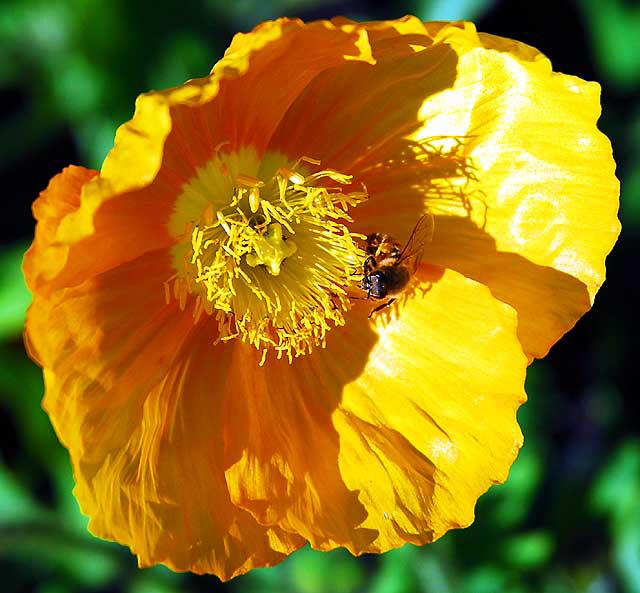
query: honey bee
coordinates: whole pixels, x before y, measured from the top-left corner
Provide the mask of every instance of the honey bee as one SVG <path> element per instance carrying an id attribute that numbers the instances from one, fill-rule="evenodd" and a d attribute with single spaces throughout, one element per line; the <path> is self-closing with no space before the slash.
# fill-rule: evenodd
<path id="1" fill-rule="evenodd" d="M 390 305 L 396 300 L 396 296 L 406 289 L 422 258 L 425 245 L 431 239 L 433 231 L 433 218 L 431 214 L 425 214 L 416 223 L 407 242 L 403 249 L 401 244 L 391 236 L 380 233 L 373 233 L 367 236 L 366 243 L 366 251 L 368 255 L 363 263 L 363 275 L 361 287 L 367 294 L 368 299 L 376 300 L 389 299 L 372 310 L 368 317 Z"/>

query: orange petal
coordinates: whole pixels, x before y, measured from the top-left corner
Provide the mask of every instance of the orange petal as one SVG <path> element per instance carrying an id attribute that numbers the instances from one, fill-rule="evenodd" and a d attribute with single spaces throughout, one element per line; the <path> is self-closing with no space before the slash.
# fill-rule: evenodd
<path id="1" fill-rule="evenodd" d="M 342 171 L 356 173 L 369 164 L 381 163 L 386 157 L 387 143 L 416 131 L 422 125 L 417 115 L 426 98 L 452 86 L 455 80 L 457 55 L 450 47 L 442 44 L 434 45 L 423 26 L 417 19 L 402 19 L 398 21 L 386 21 L 369 31 L 366 24 L 361 26 L 367 32 L 376 64 L 361 62 L 344 62 L 341 66 L 321 73 L 310 83 L 291 106 L 270 143 L 270 149 L 295 158 L 302 155 L 320 159 L 323 165 Z M 398 34 L 398 28 L 406 30 L 403 34 Z"/>
<path id="2" fill-rule="evenodd" d="M 359 60 L 372 61 L 366 32 L 352 25 L 336 26 L 327 21 L 305 24 L 298 20 L 282 19 L 258 26 L 253 32 L 236 36 L 225 56 L 215 67 L 209 77 L 192 80 L 177 88 L 138 96 L 134 118 L 118 129 L 113 149 L 106 158 L 99 176 L 83 187 L 81 205 L 65 214 L 50 240 L 58 246 L 58 258 L 55 277 L 48 276 L 48 289 L 76 285 L 92 274 L 98 274 L 150 251 L 168 246 L 179 238 L 169 233 L 167 226 L 183 185 L 220 149 L 232 151 L 251 146 L 260 156 L 287 108 L 307 84 L 320 72 L 347 61 Z"/>
<path id="3" fill-rule="evenodd" d="M 143 254 L 170 245 L 174 240 L 167 232 L 162 205 L 167 194 L 156 190 L 153 200 L 138 199 L 142 194 L 109 195 L 105 203 L 95 194 L 101 192 L 108 196 L 110 184 L 96 172 L 72 165 L 53 178 L 32 207 L 37 222 L 35 242 L 25 256 L 23 268 L 28 285 L 32 291 L 47 295 L 58 289 L 80 284 L 87 278 L 110 269 L 121 263 L 133 260 Z"/>
<path id="4" fill-rule="evenodd" d="M 451 528 L 467 526 L 472 522 L 476 500 L 491 484 L 504 481 L 522 443 L 522 436 L 516 420 L 516 410 L 525 399 L 523 384 L 527 362 L 516 336 L 516 314 L 510 307 L 494 299 L 485 287 L 448 269 L 431 284 L 426 284 L 402 306 L 400 316 L 386 324 L 378 317 L 379 339 L 369 354 L 368 364 L 355 380 L 345 385 L 342 398 L 333 415 L 333 422 L 340 436 L 339 466 L 346 486 L 357 493 L 360 501 L 367 509 L 367 518 L 360 527 L 376 530 L 378 535 L 364 551 L 379 552 L 410 542 L 420 544 L 434 540 Z M 422 280 L 426 282 L 435 271 L 423 269 Z M 354 341 L 351 345 L 358 360 L 360 344 Z"/>
<path id="5" fill-rule="evenodd" d="M 257 566 L 275 564 L 304 542 L 276 528 L 261 528 L 250 514 L 231 505 L 222 468 L 221 394 L 225 387 L 225 350 L 211 346 L 217 324 L 194 326 L 191 310 L 180 311 L 175 302 L 166 306 L 162 286 L 169 270 L 169 255 L 158 251 L 88 280 L 79 286 L 57 291 L 48 300 L 37 296 L 28 314 L 27 333 L 32 350 L 44 368 L 46 386 L 45 407 L 63 444 L 69 449 L 77 484 L 75 492 L 83 512 L 90 517 L 89 529 L 96 535 L 128 545 L 138 557 L 141 567 L 161 562 L 178 571 L 213 572 L 225 580 Z"/>
<path id="6" fill-rule="evenodd" d="M 279 19 L 261 25 L 248 34 L 239 34 L 235 36 L 223 59 L 214 67 L 213 73 L 225 77 L 220 87 L 220 96 L 215 105 L 220 127 L 220 141 L 229 141 L 231 150 L 252 145 L 258 154 L 262 154 L 274 130 L 291 104 L 310 81 L 320 73 L 345 63 L 356 62 L 373 63 L 366 31 L 353 25 L 336 26 L 328 21 L 317 21 L 306 24 L 298 20 Z"/>
<path id="7" fill-rule="evenodd" d="M 40 222 L 37 226 L 34 242 L 25 255 L 23 269 L 28 286 L 33 291 L 40 289 L 52 278 L 56 276 L 64 264 L 66 256 L 66 247 L 56 242 L 56 235 L 60 224 L 66 215 L 78 209 L 82 189 L 85 184 L 99 173 L 82 167 L 70 166 L 52 178 L 46 189 L 42 191 L 32 206 L 34 217 Z"/>
<path id="8" fill-rule="evenodd" d="M 226 461 L 226 477 L 232 501 L 237 505 L 250 511 L 260 523 L 279 526 L 286 531 L 300 534 L 316 548 L 325 549 L 343 546 L 355 553 L 367 546 L 375 536 L 374 531 L 358 528 L 367 515 L 356 494 L 345 487 L 338 466 L 339 442 L 330 415 L 339 400 L 342 385 L 314 365 L 315 355 L 299 357 L 291 365 L 285 360 L 268 359 L 263 367 L 258 367 L 259 356 L 254 349 L 241 343 L 236 343 L 234 361 L 228 371 L 225 423 Z M 356 369 L 349 368 L 345 371 L 353 377 Z"/>
<path id="9" fill-rule="evenodd" d="M 259 372 L 246 373 L 246 367 L 253 364 L 249 349 L 237 352 L 227 405 L 227 478 L 233 502 L 249 510 L 262 523 L 280 525 L 283 529 L 301 534 L 319 549 L 345 546 L 355 553 L 383 551 L 406 542 L 426 543 L 453 527 L 470 524 L 476 500 L 492 483 L 504 480 L 522 442 L 514 411 L 525 399 L 523 388 L 526 360 L 516 336 L 516 313 L 492 297 L 486 288 L 449 270 L 425 294 L 408 300 L 399 320 L 378 328 L 378 342 L 367 319 L 371 303 L 362 304 L 344 327 L 332 331 L 327 348 L 296 360 L 292 365 L 268 360 Z"/>

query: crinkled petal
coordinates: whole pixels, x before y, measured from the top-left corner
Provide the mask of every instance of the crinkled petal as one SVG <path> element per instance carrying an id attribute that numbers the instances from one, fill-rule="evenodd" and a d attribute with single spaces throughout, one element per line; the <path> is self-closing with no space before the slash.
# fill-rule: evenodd
<path id="1" fill-rule="evenodd" d="M 378 341 L 370 352 L 366 366 L 355 380 L 345 385 L 342 398 L 333 415 L 333 422 L 340 436 L 340 468 L 346 487 L 356 492 L 368 515 L 362 527 L 378 531 L 378 536 L 365 551 L 380 552 L 409 542 L 420 544 L 432 541 L 451 528 L 468 526 L 472 521 L 476 499 L 493 484 L 504 481 L 522 443 L 522 436 L 516 420 L 516 409 L 525 401 L 524 380 L 527 362 L 516 336 L 517 315 L 512 308 L 496 300 L 486 287 L 450 270 L 444 272 L 424 267 L 421 273 L 422 285 L 400 308 L 400 315 L 385 324 L 380 313 L 377 324 Z M 357 351 L 361 344 L 352 342 L 351 347 Z"/>
<path id="2" fill-rule="evenodd" d="M 496 297 L 516 308 L 520 317 L 519 337 L 529 357 L 542 357 L 590 306 L 604 278 L 604 260 L 618 234 L 618 188 L 609 141 L 595 127 L 599 112 L 599 85 L 553 72 L 547 59 L 529 45 L 477 32 L 470 23 L 421 23 L 407 17 L 396 22 L 365 23 L 376 64 L 352 63 L 320 74 L 290 108 L 273 139 L 272 147 L 293 156 L 300 153 L 322 159 L 325 165 L 351 173 L 369 192 L 370 200 L 353 211 L 355 232 L 383 231 L 404 239 L 426 207 L 436 215 L 434 242 L 425 256 L 433 263 L 454 269 L 489 286 Z"/>
<path id="3" fill-rule="evenodd" d="M 77 210 L 80 205 L 80 198 L 83 186 L 98 174 L 97 171 L 75 166 L 69 166 L 52 178 L 46 189 L 42 191 L 32 206 L 34 216 L 39 222 L 36 228 L 35 237 L 33 244 L 25 255 L 23 269 L 28 285 L 32 291 L 46 289 L 48 281 L 56 276 L 64 265 L 66 254 L 66 247 L 55 241 L 59 225 L 66 215 Z"/>
<path id="4" fill-rule="evenodd" d="M 621 229 L 617 217 L 619 185 L 615 177 L 610 142 L 595 126 L 600 113 L 599 84 L 553 72 L 549 61 L 533 48 L 511 40 L 476 33 L 471 27 L 451 33 L 445 40 L 459 51 L 458 74 L 454 87 L 426 101 L 420 114 L 426 123 L 417 136 L 429 138 L 444 134 L 461 138 L 463 152 L 473 176 L 463 190 L 469 201 L 465 209 L 451 202 L 433 202 L 434 210 L 444 216 L 461 216 L 464 220 L 436 219 L 434 242 L 429 251 L 430 261 L 447 266 L 488 285 L 497 297 L 517 308 L 520 317 L 519 336 L 528 355 L 541 358 L 589 307 L 605 276 L 604 261 Z"/>
<path id="5" fill-rule="evenodd" d="M 250 147 L 260 156 L 288 106 L 319 72 L 350 61 L 373 62 L 365 30 L 352 25 L 337 26 L 325 20 L 306 25 L 299 20 L 282 19 L 258 26 L 252 33 L 237 35 L 225 56 L 214 68 L 210 76 L 192 80 L 177 88 L 139 95 L 133 119 L 119 128 L 113 149 L 106 158 L 99 176 L 83 186 L 81 206 L 65 214 L 51 240 L 60 245 L 59 273 L 48 281 L 50 289 L 78 284 L 85 278 L 136 258 L 144 253 L 171 245 L 187 231 L 187 225 L 176 235 L 169 232 L 168 224 L 183 185 L 220 150 L 232 152 Z"/>
<path id="6" fill-rule="evenodd" d="M 231 504 L 224 477 L 221 407 L 226 386 L 225 349 L 212 347 L 216 324 L 195 326 L 190 308 L 182 312 L 175 302 L 167 306 L 161 285 L 169 270 L 169 253 L 152 252 L 124 265 L 94 277 L 80 285 L 55 292 L 50 299 L 36 298 L 28 313 L 28 337 L 33 353 L 45 369 L 46 393 L 44 404 L 62 443 L 69 449 L 77 484 L 75 492 L 83 512 L 90 517 L 89 529 L 96 535 L 128 545 L 138 557 L 141 567 L 163 562 L 175 570 L 214 573 L 224 580 L 258 566 L 277 563 L 305 541 L 276 527 L 261 527 L 250 514 Z"/>
<path id="7" fill-rule="evenodd" d="M 251 347 L 238 342 L 229 372 L 225 409 L 226 478 L 233 503 L 250 511 L 260 523 L 279 526 L 286 531 L 300 534 L 316 548 L 327 549 L 343 546 L 356 553 L 368 546 L 375 536 L 374 531 L 358 528 L 367 516 L 355 493 L 345 487 L 338 466 L 339 442 L 330 415 L 340 398 L 342 385 L 314 364 L 315 355 L 299 357 L 291 366 L 287 360 L 270 360 L 262 367 L 258 367 L 259 354 Z M 355 365 L 345 364 L 344 373 L 354 379 L 358 369 Z"/>
<path id="8" fill-rule="evenodd" d="M 527 360 L 516 337 L 516 312 L 497 300 L 483 286 L 450 270 L 441 277 L 430 269 L 432 284 L 423 284 L 426 294 L 408 299 L 398 320 L 377 324 L 377 338 L 367 319 L 372 304 L 363 302 L 344 327 L 332 331 L 327 348 L 295 361 L 291 367 L 269 361 L 261 370 L 246 374 L 247 356 L 237 358 L 226 406 L 229 420 L 227 480 L 234 503 L 249 510 L 262 523 L 277 524 L 310 540 L 314 547 L 326 549 L 342 544 L 355 553 L 383 551 L 409 542 L 420 543 L 431 541 L 453 527 L 467 526 L 472 520 L 475 501 L 494 482 L 503 482 L 523 440 L 514 413 L 525 398 L 523 384 Z"/>
<path id="9" fill-rule="evenodd" d="M 457 54 L 451 47 L 443 44 L 434 45 L 420 21 L 412 18 L 380 23 L 378 27 L 368 32 L 375 63 L 345 62 L 341 66 L 319 73 L 290 107 L 270 143 L 270 149 L 292 157 L 307 156 L 321 160 L 323 165 L 355 174 L 367 165 L 378 164 L 389 158 L 388 143 L 417 131 L 421 123 L 416 116 L 426 98 L 452 86 L 455 82 Z M 396 26 L 407 30 L 399 36 Z"/>

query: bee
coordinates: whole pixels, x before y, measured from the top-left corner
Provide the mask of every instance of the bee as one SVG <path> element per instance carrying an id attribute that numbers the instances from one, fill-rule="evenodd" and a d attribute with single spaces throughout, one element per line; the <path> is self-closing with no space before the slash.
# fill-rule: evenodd
<path id="1" fill-rule="evenodd" d="M 427 242 L 431 240 L 433 229 L 433 218 L 431 214 L 425 214 L 416 223 L 407 242 L 403 248 L 401 244 L 391 236 L 380 233 L 373 233 L 367 236 L 366 243 L 366 251 L 368 255 L 363 263 L 363 275 L 361 287 L 367 294 L 367 298 L 373 300 L 389 299 L 372 310 L 368 317 L 394 303 L 396 296 L 406 289 L 420 262 Z"/>

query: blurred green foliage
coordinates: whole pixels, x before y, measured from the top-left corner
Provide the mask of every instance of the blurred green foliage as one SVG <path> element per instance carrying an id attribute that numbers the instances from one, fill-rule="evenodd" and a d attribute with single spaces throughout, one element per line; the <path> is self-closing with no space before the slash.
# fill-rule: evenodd
<path id="1" fill-rule="evenodd" d="M 418 0 L 415 9 L 413 13 L 420 17 L 423 21 L 442 20 L 458 20 L 462 18 L 466 20 L 475 21 L 495 4 L 494 0 Z"/>
<path id="2" fill-rule="evenodd" d="M 585 0 L 580 3 L 592 40 L 595 58 L 601 69 L 606 73 L 608 82 L 621 87 L 630 89 L 640 84 L 640 4 L 621 0 Z"/>
<path id="3" fill-rule="evenodd" d="M 0 341 L 12 338 L 21 333 L 24 322 L 24 314 L 31 297 L 25 284 L 21 270 L 22 257 L 27 248 L 26 243 L 4 247 L 0 253 Z"/>
<path id="4" fill-rule="evenodd" d="M 628 269 L 614 263 L 610 291 L 592 317 L 590 350 L 586 349 L 582 333 L 566 349 L 577 348 L 576 359 L 590 352 L 598 362 L 597 371 L 568 398 L 562 379 L 575 370 L 566 351 L 532 367 L 526 387 L 531 400 L 518 415 L 527 440 L 506 484 L 492 488 L 478 503 L 476 524 L 421 549 L 409 545 L 379 557 L 354 558 L 342 549 L 325 554 L 304 548 L 276 567 L 256 570 L 223 586 L 214 578 L 175 574 L 162 567 L 139 570 L 127 549 L 90 537 L 72 494 L 73 480 L 68 459 L 39 404 L 43 391 L 41 372 L 27 357 L 19 338 L 29 297 L 19 270 L 27 242 L 5 246 L 0 253 L 0 389 L 2 457 L 0 467 L 0 564 L 3 576 L 2 591 L 168 593 L 218 590 L 257 593 L 640 593 L 640 441 L 625 413 L 619 378 L 634 345 L 618 321 L 622 313 L 614 297 L 625 292 L 623 284 L 616 289 L 615 273 Z M 29 163 L 37 147 L 48 146 L 66 130 L 71 130 L 81 165 L 98 167 L 111 146 L 116 127 L 131 116 L 135 95 L 148 89 L 176 85 L 191 77 L 204 76 L 226 48 L 232 34 L 274 16 L 298 14 L 312 18 L 340 13 L 359 18 L 392 18 L 411 11 L 426 19 L 481 18 L 500 11 L 507 4 L 489 0 L 419 0 L 396 3 L 333 3 L 326 0 L 190 0 L 161 4 L 147 0 L 4 0 L 0 5 L 0 91 L 16 91 L 25 97 L 0 124 L 0 136 L 12 141 L 0 143 L 0 166 L 4 174 L 19 163 Z M 622 217 L 628 242 L 636 239 L 640 224 L 640 110 L 636 99 L 640 82 L 640 7 L 621 0 L 584 0 L 575 4 L 591 41 L 584 54 L 591 54 L 604 87 L 605 117 L 602 124 L 618 151 L 623 188 Z M 20 196 L 25 211 L 34 196 Z"/>

